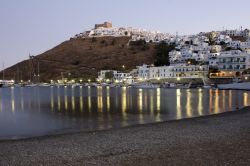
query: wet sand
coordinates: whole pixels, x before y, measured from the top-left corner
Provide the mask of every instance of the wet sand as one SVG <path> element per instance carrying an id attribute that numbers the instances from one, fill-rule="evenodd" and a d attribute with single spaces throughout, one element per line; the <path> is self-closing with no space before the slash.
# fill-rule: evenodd
<path id="1" fill-rule="evenodd" d="M 172 121 L 154 124 L 139 125 L 118 129 L 114 129 L 103 131 L 87 132 L 59 135 L 11 141 L 4 141 L 0 142 L 0 166 L 15 165 L 27 166 L 32 165 L 250 165 L 250 107 L 248 107 L 236 112 L 229 112 L 221 114 L 189 119 L 185 119 L 177 121 Z"/>

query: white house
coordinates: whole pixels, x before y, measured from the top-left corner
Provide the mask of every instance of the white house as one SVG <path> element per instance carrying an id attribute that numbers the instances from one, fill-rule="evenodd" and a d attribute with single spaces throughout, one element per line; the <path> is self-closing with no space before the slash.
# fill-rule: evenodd
<path id="1" fill-rule="evenodd" d="M 137 66 L 138 72 L 138 79 L 143 79 L 141 80 L 145 79 L 145 80 L 149 78 L 149 70 L 150 66 L 145 64 L 141 65 L 143 66 Z"/>

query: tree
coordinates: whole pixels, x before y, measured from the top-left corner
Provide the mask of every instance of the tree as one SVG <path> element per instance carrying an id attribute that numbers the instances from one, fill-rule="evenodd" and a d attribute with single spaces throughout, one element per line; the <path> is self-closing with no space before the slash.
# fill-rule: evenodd
<path id="1" fill-rule="evenodd" d="M 156 47 L 157 51 L 154 63 L 155 66 L 161 66 L 166 65 L 168 66 L 170 64 L 169 59 L 169 52 L 175 49 L 175 45 L 174 44 L 170 44 L 170 45 L 165 42 L 163 42 L 159 43 Z"/>

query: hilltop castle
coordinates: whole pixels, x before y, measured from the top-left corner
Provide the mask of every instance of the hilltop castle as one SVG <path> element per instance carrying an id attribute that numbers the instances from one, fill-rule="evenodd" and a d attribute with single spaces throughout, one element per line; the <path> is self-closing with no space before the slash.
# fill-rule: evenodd
<path id="1" fill-rule="evenodd" d="M 103 24 L 95 24 L 95 29 L 102 28 L 112 28 L 112 23 L 108 22 L 104 22 Z"/>

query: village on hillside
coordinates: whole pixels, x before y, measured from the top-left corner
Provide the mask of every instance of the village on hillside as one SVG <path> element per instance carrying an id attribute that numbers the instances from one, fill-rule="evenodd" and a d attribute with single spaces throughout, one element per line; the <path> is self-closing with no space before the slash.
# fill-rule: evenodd
<path id="1" fill-rule="evenodd" d="M 131 36 L 131 41 L 144 40 L 145 42 L 162 43 L 176 46 L 169 53 L 169 65 L 161 66 L 155 66 L 151 64 L 142 64 L 130 72 L 126 72 L 113 70 L 101 70 L 98 75 L 97 82 L 122 82 L 131 83 L 137 81 L 158 80 L 163 80 L 171 78 L 175 78 L 177 80 L 184 78 L 201 78 L 205 79 L 209 78 L 228 79 L 239 79 L 243 81 L 250 79 L 249 75 L 250 69 L 250 30 L 241 28 L 233 30 L 216 31 L 208 32 L 202 32 L 196 35 L 171 35 L 166 33 L 162 33 L 158 31 L 148 31 L 144 29 L 139 29 L 128 27 L 129 28 L 124 27 L 116 28 L 112 26 L 112 23 L 106 22 L 102 24 L 96 24 L 94 29 L 76 35 L 74 38 L 81 38 L 98 37 L 111 36 L 115 37 L 126 36 Z M 112 73 L 112 77 L 110 77 L 110 72 Z"/>

